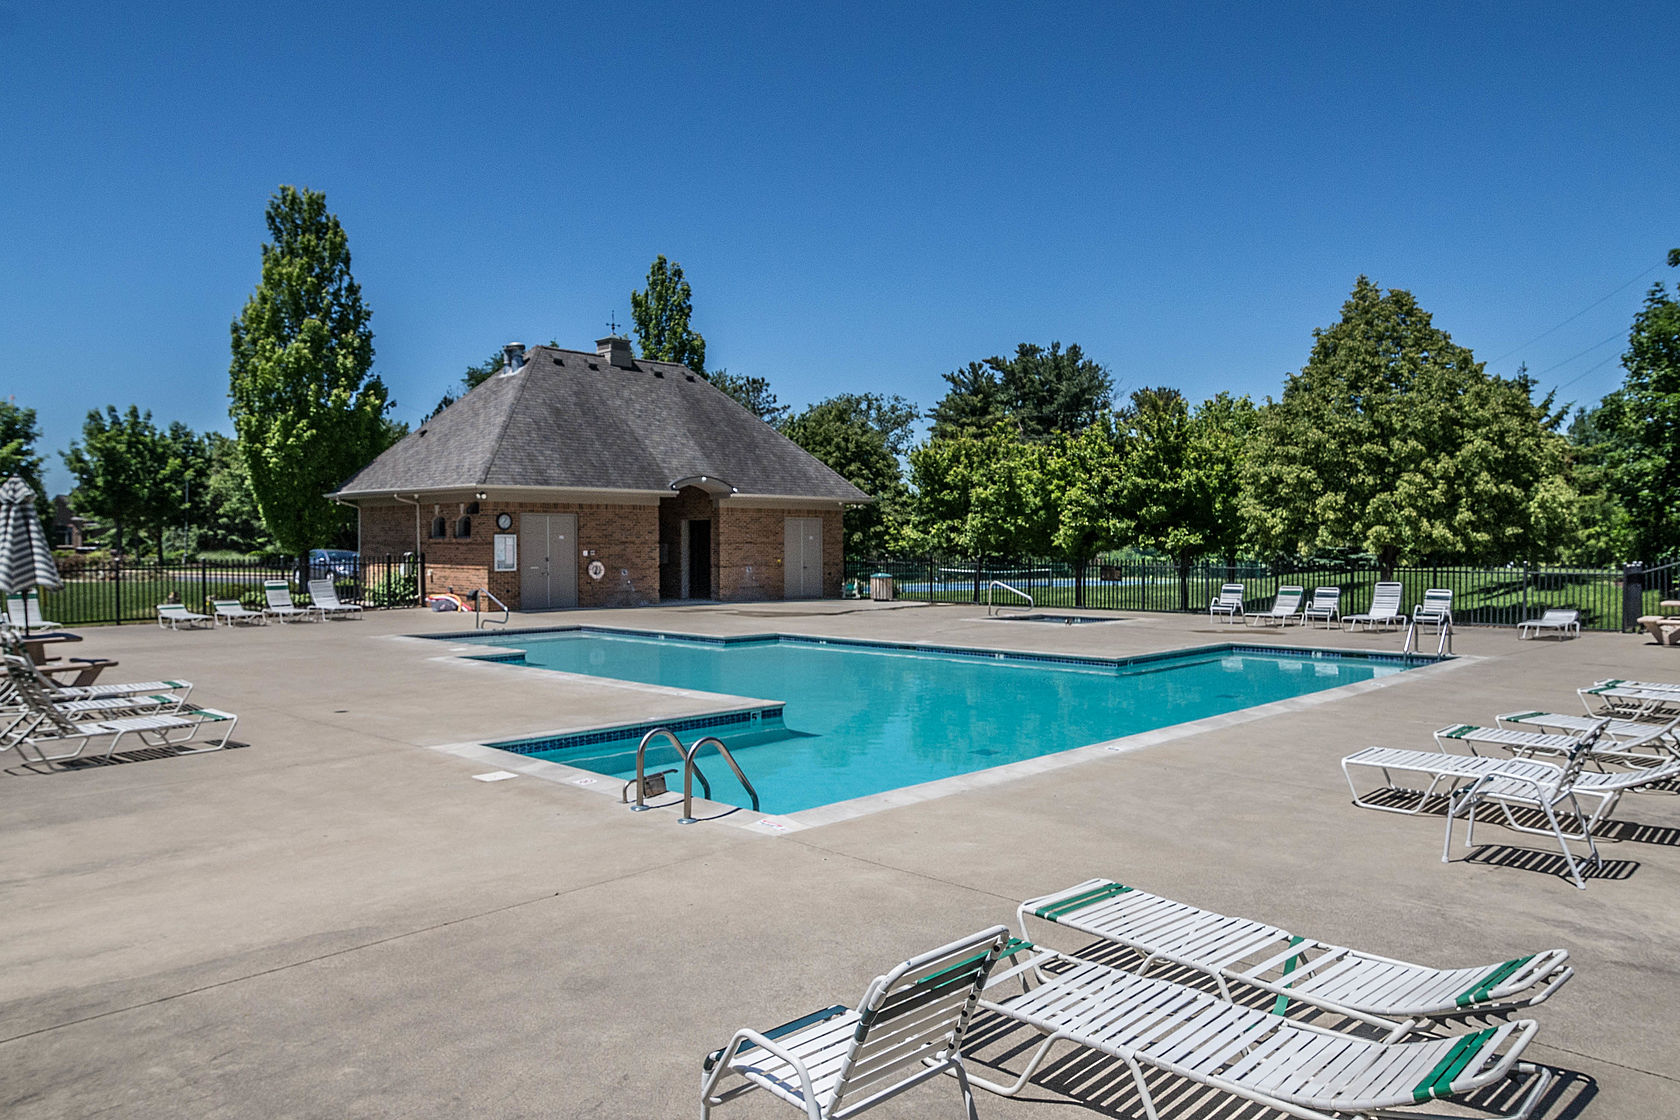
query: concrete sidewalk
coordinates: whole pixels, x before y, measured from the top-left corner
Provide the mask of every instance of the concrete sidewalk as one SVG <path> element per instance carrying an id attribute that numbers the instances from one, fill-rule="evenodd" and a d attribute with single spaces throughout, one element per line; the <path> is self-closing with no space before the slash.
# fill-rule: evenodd
<path id="1" fill-rule="evenodd" d="M 486 766 L 430 747 L 690 713 L 695 699 L 456 659 L 447 644 L 404 637 L 461 630 L 472 617 L 407 610 L 336 623 L 174 633 L 143 626 L 84 631 L 86 651 L 121 658 L 118 680 L 178 674 L 198 682 L 193 700 L 239 713 L 238 750 L 34 775 L 13 766 L 0 778 L 0 1106 L 8 1117 L 664 1117 L 697 1113 L 700 1058 L 742 1025 L 768 1026 L 828 1003 L 855 1001 L 870 978 L 904 957 L 995 921 L 1011 921 L 1018 900 L 1097 875 L 1386 955 L 1439 964 L 1494 961 L 1558 944 L 1571 950 L 1576 979 L 1532 1016 L 1543 1022 L 1533 1057 L 1565 1072 L 1540 1116 L 1660 1117 L 1680 1111 L 1675 1039 L 1680 1036 L 1680 800 L 1671 792 L 1631 794 L 1617 810 L 1604 870 L 1576 891 L 1549 841 L 1489 826 L 1474 858 L 1440 863 L 1441 818 L 1382 814 L 1352 807 L 1337 760 L 1364 745 L 1427 746 L 1434 727 L 1533 705 L 1575 711 L 1575 688 L 1598 677 L 1680 680 L 1675 653 L 1628 634 L 1518 643 L 1510 630 L 1461 630 L 1456 664 L 1402 675 L 1393 686 L 817 827 L 769 837 L 721 821 L 679 828 L 674 810 L 635 814 L 592 791 L 539 780 L 471 781 Z M 981 608 L 827 602 L 516 615 L 513 625 L 615 625 L 714 634 L 782 632 L 1111 655 L 1234 641 L 1398 651 L 1401 635 L 1227 627 L 1195 616 L 1129 616 L 1112 624 L 1071 627 L 987 621 Z M 1070 1051 L 1022 1100 L 979 1095 L 981 1117 L 1141 1116 L 1125 1071 Z M 1162 1079 L 1156 1088 L 1166 1116 L 1270 1116 Z M 880 1107 L 882 1118 L 958 1113 L 955 1085 L 937 1081 Z M 727 1106 L 721 1116 L 795 1116 L 760 1093 Z"/>

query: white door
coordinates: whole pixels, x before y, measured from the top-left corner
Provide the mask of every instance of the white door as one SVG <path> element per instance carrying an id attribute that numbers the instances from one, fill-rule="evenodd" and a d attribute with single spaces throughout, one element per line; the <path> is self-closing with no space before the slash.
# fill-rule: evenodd
<path id="1" fill-rule="evenodd" d="M 518 552 L 521 570 L 521 610 L 539 610 L 576 606 L 578 599 L 577 567 L 578 563 L 576 514 L 525 513 L 520 515 Z"/>
<path id="2" fill-rule="evenodd" d="M 822 518 L 786 518 L 784 525 L 784 597 L 789 599 L 821 597 L 822 593 Z"/>

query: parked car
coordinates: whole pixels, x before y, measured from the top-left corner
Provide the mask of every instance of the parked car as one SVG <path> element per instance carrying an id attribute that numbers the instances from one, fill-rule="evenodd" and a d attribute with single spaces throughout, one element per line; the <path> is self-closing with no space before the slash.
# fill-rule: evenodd
<path id="1" fill-rule="evenodd" d="M 359 558 L 357 553 L 351 550 L 335 549 L 313 549 L 308 554 L 307 561 L 310 578 L 355 578 L 359 573 Z"/>

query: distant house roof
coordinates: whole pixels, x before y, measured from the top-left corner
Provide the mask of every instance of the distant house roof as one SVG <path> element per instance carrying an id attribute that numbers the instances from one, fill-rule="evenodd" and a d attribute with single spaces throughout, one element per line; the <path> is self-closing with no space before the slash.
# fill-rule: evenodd
<path id="1" fill-rule="evenodd" d="M 670 493 L 673 483 L 695 484 L 745 497 L 803 498 L 867 503 L 869 496 L 681 364 L 628 358 L 628 346 L 620 344 L 616 363 L 605 354 L 536 346 L 525 353 L 524 365 L 492 376 L 345 481 L 335 497 L 350 499 L 468 488 L 516 487 Z"/>

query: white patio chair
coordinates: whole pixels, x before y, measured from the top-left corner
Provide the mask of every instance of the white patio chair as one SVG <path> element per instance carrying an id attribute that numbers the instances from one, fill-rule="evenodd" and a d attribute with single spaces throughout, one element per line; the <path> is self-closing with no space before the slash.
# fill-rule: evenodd
<path id="1" fill-rule="evenodd" d="M 1423 601 L 1414 607 L 1412 614 L 1413 623 L 1418 626 L 1435 625 L 1438 629 L 1452 624 L 1452 607 L 1453 593 L 1451 589 L 1426 589 Z"/>
<path id="2" fill-rule="evenodd" d="M 1222 615 L 1226 617 L 1227 621 L 1233 623 L 1244 615 L 1243 599 L 1245 588 L 1241 583 L 1228 583 L 1223 585 L 1218 596 L 1211 601 L 1209 608 L 1210 619 Z"/>
<path id="3" fill-rule="evenodd" d="M 331 579 L 309 580 L 308 586 L 313 606 L 322 613 L 323 617 L 353 617 L 362 615 L 362 606 L 355 604 L 344 604 L 339 601 L 334 583 Z"/>
<path id="4" fill-rule="evenodd" d="M 232 627 L 238 624 L 266 625 L 267 617 L 266 612 L 246 609 L 240 601 L 232 599 L 211 599 L 210 604 L 213 611 L 213 619 L 216 624 Z"/>
<path id="5" fill-rule="evenodd" d="M 211 616 L 190 611 L 181 603 L 161 603 L 156 606 L 159 627 L 178 630 L 183 626 L 190 628 L 201 626 L 214 626 Z"/>
<path id="6" fill-rule="evenodd" d="M 1680 689 L 1668 685 L 1610 680 L 1577 691 L 1589 716 L 1648 721 L 1665 721 L 1680 713 Z"/>
<path id="7" fill-rule="evenodd" d="M 1258 621 L 1263 625 L 1276 621 L 1281 626 L 1287 626 L 1291 619 L 1300 619 L 1304 622 L 1302 605 L 1305 594 L 1304 588 L 1299 586 L 1281 586 L 1278 591 L 1273 603 L 1269 610 L 1251 615 L 1249 619 Z"/>
<path id="8" fill-rule="evenodd" d="M 1230 986 L 1257 988 L 1277 995 L 1270 1008 L 1280 1016 L 1290 1009 L 1327 1011 L 1384 1028 L 1392 1040 L 1444 1016 L 1501 1013 L 1542 1003 L 1572 976 L 1567 949 L 1552 949 L 1503 962 L 1454 968 L 1437 968 L 1395 960 L 1290 933 L 1275 926 L 1205 910 L 1101 878 L 1022 903 L 1016 915 L 1025 939 L 1030 917 L 1135 950 L 1143 956 L 1139 974 L 1161 961 L 1192 968 L 1213 978 L 1225 999 L 1234 999 Z"/>
<path id="9" fill-rule="evenodd" d="M 1046 1036 L 1012 1085 L 998 1084 L 971 1072 L 972 1083 L 1010 1097 L 1022 1091 L 1056 1042 L 1067 1041 L 1123 1061 L 1131 1073 L 1145 1114 L 1152 1120 L 1160 1117 L 1145 1067 L 1160 1070 L 1297 1117 L 1321 1119 L 1399 1114 L 1435 1101 L 1459 1098 L 1490 1085 L 1509 1085 L 1499 1096 L 1512 1120 L 1529 1117 L 1553 1080 L 1550 1069 L 1519 1060 L 1538 1028 L 1534 1020 L 1521 1020 L 1461 1035 L 1400 1041 L 1373 1040 L 1316 1028 L 1261 1008 L 1236 1005 L 1195 989 L 1046 951 L 994 976 L 987 993 L 1015 979 L 1037 981 L 1020 994 L 982 1001 L 981 1006 L 1011 1021 L 1032 1027 Z"/>
<path id="10" fill-rule="evenodd" d="M 264 613 L 270 617 L 278 618 L 283 623 L 296 619 L 307 621 L 312 618 L 324 620 L 324 613 L 314 607 L 298 607 L 292 602 L 288 584 L 282 580 L 270 580 L 263 583 L 265 597 L 267 604 Z"/>
<path id="11" fill-rule="evenodd" d="M 21 631 L 26 629 L 31 632 L 52 630 L 60 628 L 61 623 L 44 619 L 41 614 L 38 592 L 33 598 L 27 591 L 19 594 L 7 594 L 6 599 L 7 616 L 10 625 Z"/>
<path id="12" fill-rule="evenodd" d="M 1402 609 L 1403 585 L 1397 582 L 1379 582 L 1374 586 L 1372 602 L 1369 610 L 1362 614 L 1344 616 L 1342 622 L 1351 630 L 1362 623 L 1367 630 L 1379 624 L 1387 627 L 1406 622 L 1407 618 Z"/>
<path id="13" fill-rule="evenodd" d="M 1305 607 L 1302 613 L 1304 625 L 1313 621 L 1324 620 L 1327 629 L 1334 623 L 1339 622 L 1340 616 L 1339 608 L 1341 593 L 1340 587 L 1330 586 L 1322 586 L 1315 588 L 1311 602 Z"/>
<path id="14" fill-rule="evenodd" d="M 1580 611 L 1575 609 L 1548 608 L 1540 618 L 1524 620 L 1518 624 L 1518 637 L 1521 641 L 1525 636 L 1531 640 L 1546 632 L 1554 633 L 1561 637 L 1577 636 L 1581 633 Z"/>
<path id="15" fill-rule="evenodd" d="M 1604 763 L 1631 766 L 1658 766 L 1671 757 L 1680 746 L 1680 716 L 1665 724 L 1639 723 L 1640 735 L 1612 736 L 1606 726 L 1608 720 L 1586 721 L 1589 725 L 1573 733 L 1546 732 L 1522 728 L 1516 729 L 1465 724 L 1450 725 L 1435 731 L 1434 738 L 1443 751 L 1450 751 L 1452 743 L 1463 743 L 1474 754 L 1479 754 L 1478 746 L 1496 746 L 1519 758 L 1540 755 L 1569 756 L 1589 733 L 1595 736 L 1588 761 L 1603 767 Z"/>
<path id="16" fill-rule="evenodd" d="M 754 1089 L 763 1089 L 804 1111 L 809 1120 L 839 1120 L 863 1111 L 907 1089 L 949 1071 L 956 1076 L 969 1117 L 974 1117 L 972 1094 L 960 1050 L 978 999 L 979 989 L 1010 938 L 1001 924 L 908 960 L 871 982 L 855 1011 L 839 1004 L 767 1031 L 740 1029 L 726 1046 L 704 1060 L 701 1105 L 703 1119 L 716 1106 Z M 720 1095 L 719 1085 L 730 1074 L 743 1078 L 747 1084 Z"/>
<path id="17" fill-rule="evenodd" d="M 1512 724 L 1516 730 L 1537 730 L 1576 735 L 1591 730 L 1595 725 L 1605 724 L 1605 734 L 1621 743 L 1647 735 L 1656 724 L 1649 721 L 1620 719 L 1601 716 L 1589 716 L 1526 710 L 1496 715 L 1496 723 L 1502 728 Z"/>

